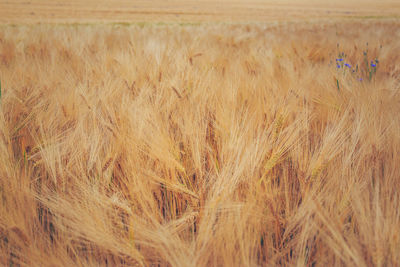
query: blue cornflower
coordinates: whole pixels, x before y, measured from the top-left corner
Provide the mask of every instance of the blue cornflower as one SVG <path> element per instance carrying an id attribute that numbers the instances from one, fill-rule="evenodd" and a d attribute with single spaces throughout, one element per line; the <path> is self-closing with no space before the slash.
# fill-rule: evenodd
<path id="1" fill-rule="evenodd" d="M 336 64 L 337 68 L 341 68 L 341 67 L 338 63 L 337 66 Z"/>
<path id="2" fill-rule="evenodd" d="M 343 64 L 349 68 L 351 68 L 351 65 L 347 63 Z"/>
<path id="3" fill-rule="evenodd" d="M 339 62 L 343 61 L 343 58 L 340 58 L 336 59 L 337 62 Z"/>
<path id="4" fill-rule="evenodd" d="M 371 67 L 376 67 L 377 65 L 372 62 L 374 61 L 371 61 Z"/>

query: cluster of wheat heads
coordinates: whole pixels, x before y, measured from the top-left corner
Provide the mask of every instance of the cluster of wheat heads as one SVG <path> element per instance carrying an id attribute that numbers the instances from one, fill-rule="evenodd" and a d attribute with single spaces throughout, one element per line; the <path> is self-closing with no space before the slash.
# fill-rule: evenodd
<path id="1" fill-rule="evenodd" d="M 346 23 L 258 25 L 198 25 L 120 26 L 116 25 L 48 26 L 1 26 L 0 31 L 0 77 L 1 81 L 0 124 L 0 265 L 11 266 L 251 266 L 268 265 L 331 266 L 400 265 L 400 249 L 400 92 L 400 29 L 398 23 L 389 21 L 371 23 L 350 21 Z M 367 48 L 372 58 L 379 58 L 379 67 L 371 80 L 361 81 L 336 67 L 337 54 L 344 50 L 347 62 L 363 62 L 363 53 Z"/>

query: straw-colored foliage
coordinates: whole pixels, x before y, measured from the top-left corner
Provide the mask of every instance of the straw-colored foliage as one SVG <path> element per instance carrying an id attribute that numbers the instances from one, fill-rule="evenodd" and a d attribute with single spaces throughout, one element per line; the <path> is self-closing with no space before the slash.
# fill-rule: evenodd
<path id="1" fill-rule="evenodd" d="M 222 266 L 294 265 L 299 266 L 399 266 L 400 262 L 400 26 L 397 21 L 367 22 L 352 21 L 320 24 L 198 25 L 163 25 L 1 26 L 0 31 L 0 264 L 8 266 Z M 360 67 L 354 74 L 347 68 L 337 69 L 335 60 L 340 52 L 346 53 L 346 62 Z M 363 65 L 367 48 L 368 60 L 378 58 L 380 63 L 370 79 Z"/>

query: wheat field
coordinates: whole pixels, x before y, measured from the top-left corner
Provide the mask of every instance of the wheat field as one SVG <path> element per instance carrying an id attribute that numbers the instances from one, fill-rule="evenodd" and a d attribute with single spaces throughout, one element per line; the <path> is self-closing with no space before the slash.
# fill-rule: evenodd
<path id="1" fill-rule="evenodd" d="M 393 19 L 380 20 L 334 20 L 327 22 L 180 25 L 172 23 L 165 24 L 41 25 L 0 25 L 0 264 L 4 266 L 400 266 L 400 50 L 400 21 Z"/>
<path id="2" fill-rule="evenodd" d="M 176 22 L 180 23 L 217 22 L 239 22 L 243 23 L 254 22 L 265 22 L 311 20 L 316 20 L 356 18 L 360 19 L 371 18 L 400 19 L 400 2 L 396 0 L 337 0 L 333 1 L 317 0 L 111 0 L 10 0 L 0 0 L 0 23 L 5 24 L 12 23 L 16 24 L 27 23 L 87 23 L 122 22 L 126 23 L 137 22 Z"/>

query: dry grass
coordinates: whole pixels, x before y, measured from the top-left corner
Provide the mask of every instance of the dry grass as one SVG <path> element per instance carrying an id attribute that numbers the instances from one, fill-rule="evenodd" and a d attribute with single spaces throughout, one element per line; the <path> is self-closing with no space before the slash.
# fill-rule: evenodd
<path id="1" fill-rule="evenodd" d="M 2 26 L 0 30 L 0 76 L 1 82 L 0 129 L 0 264 L 7 266 L 239 266 L 274 265 L 323 266 L 400 266 L 400 134 L 400 24 L 394 21 L 370 23 L 359 22 L 316 24 L 246 25 L 117 27 L 113 26 Z M 349 63 L 362 65 L 367 41 L 369 58 L 380 60 L 376 74 L 369 80 L 365 72 L 361 83 L 356 76 L 335 68 L 335 59 L 339 52 L 345 52 Z"/>

